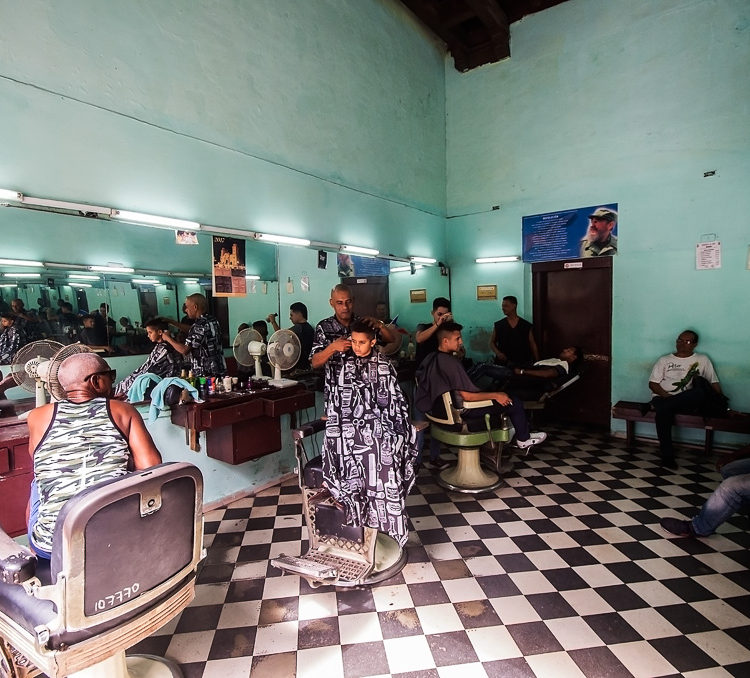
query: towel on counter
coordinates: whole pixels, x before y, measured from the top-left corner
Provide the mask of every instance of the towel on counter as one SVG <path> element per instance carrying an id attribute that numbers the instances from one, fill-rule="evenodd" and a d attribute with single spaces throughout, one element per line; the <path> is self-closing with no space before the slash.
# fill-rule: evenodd
<path id="1" fill-rule="evenodd" d="M 128 391 L 127 398 L 129 402 L 141 402 L 146 399 L 148 390 L 151 386 L 151 382 L 158 384 L 163 378 L 153 373 L 147 372 L 135 378 Z"/>
<path id="2" fill-rule="evenodd" d="M 154 422 L 157 418 L 160 410 L 168 409 L 170 406 L 165 404 L 165 394 L 167 389 L 171 386 L 177 386 L 181 389 L 186 389 L 193 397 L 196 402 L 203 402 L 198 396 L 198 390 L 182 378 L 176 377 L 169 377 L 163 379 L 156 385 L 151 393 L 151 405 L 149 411 L 149 420 Z"/>

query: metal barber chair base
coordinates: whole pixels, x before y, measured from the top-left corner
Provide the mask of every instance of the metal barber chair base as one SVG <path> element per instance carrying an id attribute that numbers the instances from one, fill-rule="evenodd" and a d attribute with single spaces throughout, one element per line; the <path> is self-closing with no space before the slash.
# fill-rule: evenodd
<path id="1" fill-rule="evenodd" d="M 474 494 L 493 490 L 502 485 L 503 481 L 498 472 L 484 470 L 480 463 L 480 449 L 490 441 L 497 450 L 497 460 L 494 465 L 497 470 L 509 471 L 508 461 L 500 464 L 501 451 L 505 443 L 509 441 L 512 435 L 512 429 L 503 428 L 473 432 L 451 431 L 434 424 L 430 428 L 430 436 L 449 447 L 456 449 L 458 457 L 456 465 L 441 472 L 437 480 L 438 484 L 452 491 L 463 493 Z"/>
<path id="2" fill-rule="evenodd" d="M 131 655 L 127 656 L 122 652 L 98 664 L 78 672 L 70 674 L 66 678 L 183 678 L 183 673 L 177 664 L 166 659 L 150 655 Z"/>

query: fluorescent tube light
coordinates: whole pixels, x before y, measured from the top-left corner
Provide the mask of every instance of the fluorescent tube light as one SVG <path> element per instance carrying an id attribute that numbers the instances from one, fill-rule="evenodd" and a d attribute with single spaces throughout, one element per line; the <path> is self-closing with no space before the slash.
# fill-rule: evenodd
<path id="1" fill-rule="evenodd" d="M 91 288 L 92 284 L 88 283 L 78 282 L 71 281 L 70 285 L 71 287 L 80 288 Z"/>
<path id="2" fill-rule="evenodd" d="M 379 254 L 379 250 L 370 248 L 356 246 L 350 245 L 341 245 L 340 250 L 343 252 L 354 253 L 373 256 Z"/>
<path id="3" fill-rule="evenodd" d="M 100 280 L 101 276 L 96 275 L 80 274 L 68 274 L 68 278 L 71 280 Z"/>
<path id="4" fill-rule="evenodd" d="M 156 285 L 161 284 L 159 280 L 155 279 L 143 278 L 132 278 L 132 282 L 137 284 Z"/>
<path id="5" fill-rule="evenodd" d="M 88 270 L 93 271 L 107 272 L 114 273 L 134 273 L 135 269 L 131 267 L 117 266 L 88 266 Z"/>
<path id="6" fill-rule="evenodd" d="M 18 266 L 31 267 L 43 267 L 44 265 L 42 262 L 29 260 L 20 260 L 0 258 L 0 265 Z"/>
<path id="7" fill-rule="evenodd" d="M 112 218 L 123 221 L 135 223 L 149 226 L 166 227 L 178 230 L 191 230 L 196 231 L 200 230 L 200 224 L 197 222 L 173 218 L 115 209 L 112 212 Z"/>
<path id="8" fill-rule="evenodd" d="M 14 283 L 2 283 L 1 285 L 0 283 L 0 288 L 14 288 L 18 286 Z"/>
<path id="9" fill-rule="evenodd" d="M 20 192 L 8 189 L 0 189 L 0 199 L 6 200 L 19 201 L 23 201 L 23 196 Z"/>
<path id="10" fill-rule="evenodd" d="M 50 208 L 67 210 L 81 213 L 85 215 L 91 215 L 96 214 L 110 217 L 113 211 L 112 208 L 86 204 L 51 199 L 23 196 L 22 201 L 25 204 Z"/>
<path id="11" fill-rule="evenodd" d="M 521 257 L 518 255 L 511 256 L 501 256 L 493 257 L 479 258 L 475 259 L 475 263 L 481 264 L 488 263 L 503 263 L 520 261 Z"/>
<path id="12" fill-rule="evenodd" d="M 308 239 L 286 236 L 261 233 L 254 233 L 254 238 L 258 240 L 283 244 L 295 245 L 307 247 L 312 242 Z"/>
<path id="13" fill-rule="evenodd" d="M 398 266 L 400 267 L 395 267 L 390 269 L 390 273 L 403 272 L 411 271 L 411 266 Z M 419 264 L 418 264 L 414 266 L 415 269 L 419 269 L 423 268 L 423 265 Z"/>
<path id="14" fill-rule="evenodd" d="M 198 278 L 186 278 L 182 279 L 183 284 L 184 283 L 190 283 L 197 284 L 198 282 Z"/>
<path id="15" fill-rule="evenodd" d="M 260 276 L 258 275 L 246 275 L 245 278 L 247 280 L 260 280 Z"/>
<path id="16" fill-rule="evenodd" d="M 410 261 L 417 263 L 433 264 L 438 262 L 435 258 L 414 256 L 410 257 Z"/>
<path id="17" fill-rule="evenodd" d="M 4 277 L 17 278 L 40 278 L 42 274 L 38 273 L 3 273 Z"/>

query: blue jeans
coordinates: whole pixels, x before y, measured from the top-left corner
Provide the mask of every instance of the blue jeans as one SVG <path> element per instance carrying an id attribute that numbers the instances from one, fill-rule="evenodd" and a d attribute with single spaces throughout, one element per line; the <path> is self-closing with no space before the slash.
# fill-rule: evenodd
<path id="1" fill-rule="evenodd" d="M 430 436 L 430 461 L 434 462 L 438 459 L 440 452 L 440 446 L 439 442 Z M 417 433 L 417 446 L 418 452 L 417 463 L 422 463 L 424 441 L 425 435 L 423 429 Z M 423 412 L 414 407 L 414 422 L 429 421 Z"/>
<path id="2" fill-rule="evenodd" d="M 750 458 L 745 458 L 728 463 L 721 470 L 724 480 L 703 505 L 699 513 L 692 521 L 692 528 L 697 536 L 707 536 L 714 533 L 719 526 L 750 501 Z"/>
<path id="3" fill-rule="evenodd" d="M 37 521 L 40 504 L 40 500 L 36 481 L 32 480 L 30 487 L 30 511 L 28 527 L 28 536 L 29 546 L 34 553 L 39 557 L 47 559 L 51 559 L 51 553 L 45 551 L 36 545 L 33 540 L 33 528 Z"/>

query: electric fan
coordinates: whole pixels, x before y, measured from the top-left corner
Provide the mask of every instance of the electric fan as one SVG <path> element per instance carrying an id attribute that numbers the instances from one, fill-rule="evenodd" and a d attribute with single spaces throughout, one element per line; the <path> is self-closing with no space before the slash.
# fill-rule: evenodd
<path id="1" fill-rule="evenodd" d="M 36 408 L 46 404 L 46 397 L 45 386 L 39 374 L 39 365 L 48 362 L 64 345 L 60 343 L 48 340 L 38 340 L 21 347 L 14 356 L 10 371 L 17 385 L 27 391 L 36 395 Z"/>
<path id="2" fill-rule="evenodd" d="M 255 365 L 255 378 L 260 379 L 265 378 L 262 373 L 261 362 L 261 356 L 266 353 L 266 346 L 263 342 L 261 334 L 257 330 L 248 328 L 243 330 L 237 334 L 233 341 L 233 354 L 238 363 L 243 366 L 248 367 L 254 363 Z"/>
<path id="3" fill-rule="evenodd" d="M 292 368 L 299 360 L 301 353 L 301 345 L 299 339 L 295 333 L 290 330 L 282 329 L 275 332 L 269 339 L 267 349 L 267 353 L 269 361 L 274 368 L 274 377 L 269 383 L 275 386 L 289 386 L 297 383 L 296 381 L 282 378 L 281 373 Z"/>

